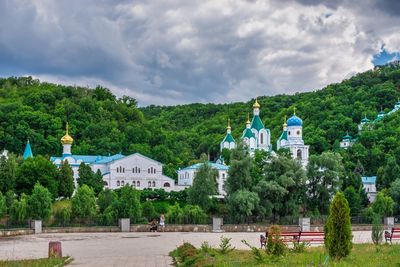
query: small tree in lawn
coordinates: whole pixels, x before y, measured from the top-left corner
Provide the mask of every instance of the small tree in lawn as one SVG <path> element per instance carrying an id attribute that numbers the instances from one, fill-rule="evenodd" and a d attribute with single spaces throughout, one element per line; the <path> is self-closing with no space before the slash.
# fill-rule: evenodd
<path id="1" fill-rule="evenodd" d="M 331 258 L 340 259 L 348 256 L 352 248 L 352 237 L 350 217 L 350 210 L 348 202 L 345 197 L 343 193 L 338 192 L 333 199 L 331 203 L 330 208 L 329 216 L 327 222 L 325 226 L 325 246 Z"/>
<path id="2" fill-rule="evenodd" d="M 29 213 L 32 219 L 40 220 L 44 220 L 44 221 L 48 220 L 51 214 L 52 206 L 52 196 L 48 189 L 44 187 L 38 183 L 36 183 L 33 189 L 31 196 L 29 196 L 28 201 L 28 207 Z"/>
<path id="3" fill-rule="evenodd" d="M 78 221 L 89 221 L 93 219 L 93 218 L 96 214 L 96 201 L 94 191 L 88 186 L 84 184 L 77 189 L 76 193 L 72 198 L 72 214 L 74 218 Z"/>
<path id="4" fill-rule="evenodd" d="M 372 240 L 375 245 L 379 245 L 381 243 L 383 234 L 383 226 L 381 222 L 381 218 L 377 213 L 373 218 L 372 232 L 371 236 Z"/>

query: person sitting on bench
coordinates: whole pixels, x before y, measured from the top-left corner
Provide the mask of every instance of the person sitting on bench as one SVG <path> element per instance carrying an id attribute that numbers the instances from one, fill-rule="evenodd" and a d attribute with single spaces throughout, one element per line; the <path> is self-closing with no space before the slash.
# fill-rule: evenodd
<path id="1" fill-rule="evenodd" d="M 153 232 L 157 232 L 158 222 L 154 219 L 149 223 L 150 225 L 150 231 Z"/>

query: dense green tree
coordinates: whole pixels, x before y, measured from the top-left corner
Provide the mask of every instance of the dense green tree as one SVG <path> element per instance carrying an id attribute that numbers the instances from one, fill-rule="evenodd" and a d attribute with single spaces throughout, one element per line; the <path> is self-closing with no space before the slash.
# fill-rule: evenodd
<path id="1" fill-rule="evenodd" d="M 202 164 L 199 168 L 194 177 L 193 183 L 192 187 L 188 189 L 188 202 L 191 204 L 200 206 L 203 210 L 208 210 L 211 208 L 213 201 L 211 196 L 216 195 L 217 191 L 217 186 L 216 179 L 219 173 L 209 164 L 207 160 L 203 158 Z"/>
<path id="2" fill-rule="evenodd" d="M 355 190 L 353 186 L 350 186 L 346 188 L 343 193 L 344 193 L 345 197 L 349 204 L 350 209 L 350 213 L 352 216 L 356 216 L 360 213 L 362 206 L 360 194 Z"/>
<path id="3" fill-rule="evenodd" d="M 394 209 L 394 214 L 400 214 L 400 180 L 399 178 L 392 182 L 392 183 L 390 187 L 390 194 L 395 204 Z"/>
<path id="4" fill-rule="evenodd" d="M 5 215 L 7 211 L 7 208 L 6 199 L 0 191 L 0 219 Z"/>
<path id="5" fill-rule="evenodd" d="M 14 201 L 16 196 L 15 195 L 14 191 L 10 190 L 8 190 L 5 195 L 6 205 L 8 213 L 11 209 L 11 207 Z"/>
<path id="6" fill-rule="evenodd" d="M 257 192 L 260 202 L 258 213 L 264 216 L 276 216 L 297 215 L 299 211 L 299 206 L 304 202 L 306 177 L 305 172 L 299 162 L 283 155 L 271 158 L 264 166 L 263 177 L 254 188 L 254 191 Z"/>
<path id="7" fill-rule="evenodd" d="M 73 172 L 67 160 L 61 162 L 61 165 L 59 169 L 58 178 L 59 187 L 58 190 L 58 195 L 61 197 L 70 198 L 72 195 L 75 187 L 74 182 Z"/>
<path id="8" fill-rule="evenodd" d="M 121 188 L 120 194 L 117 207 L 118 207 L 118 214 L 119 218 L 130 218 L 131 222 L 131 223 L 135 223 L 139 221 L 141 219 L 142 215 L 142 209 L 140 201 L 140 191 L 136 190 L 126 184 L 125 186 Z"/>
<path id="9" fill-rule="evenodd" d="M 309 211 L 317 211 L 321 214 L 327 214 L 330 201 L 335 193 L 340 189 L 340 177 L 343 177 L 344 169 L 341 160 L 342 159 L 339 154 L 331 152 L 325 152 L 320 155 L 312 155 L 309 160 L 309 163 L 307 167 L 307 178 L 308 176 L 307 193 L 308 196 L 307 201 L 307 207 Z"/>
<path id="10" fill-rule="evenodd" d="M 116 204 L 116 202 L 118 199 L 118 197 L 115 191 L 107 188 L 103 191 L 100 192 L 97 199 L 97 204 L 99 208 L 99 212 L 102 213 L 109 207 Z"/>
<path id="11" fill-rule="evenodd" d="M 104 186 L 101 173 L 99 170 L 95 173 L 92 170 L 90 166 L 82 162 L 80 165 L 78 170 L 79 176 L 77 180 L 78 185 L 80 186 L 85 184 L 92 188 L 96 194 L 100 193 L 103 189 Z"/>
<path id="12" fill-rule="evenodd" d="M 232 219 L 237 222 L 241 222 L 241 223 L 245 222 L 248 217 L 255 214 L 258 204 L 260 200 L 257 193 L 251 192 L 245 189 L 243 190 L 239 190 L 235 191 L 232 195 L 230 195 L 227 201 L 228 203 L 229 213 Z"/>
<path id="13" fill-rule="evenodd" d="M 17 162 L 15 157 L 12 153 L 8 156 L 8 160 L 5 156 L 0 157 L 0 192 L 6 193 L 9 190 L 14 190 L 16 176 L 17 168 Z"/>
<path id="14" fill-rule="evenodd" d="M 393 215 L 394 204 L 395 204 L 392 198 L 381 191 L 380 193 L 379 191 L 372 205 L 372 210 L 373 208 L 374 213 L 378 214 L 380 217 L 391 216 Z"/>
<path id="15" fill-rule="evenodd" d="M 32 193 L 28 198 L 28 208 L 29 214 L 32 219 L 39 220 L 47 221 L 50 217 L 52 209 L 52 196 L 48 189 L 44 187 L 38 182 L 37 182 L 34 187 L 32 191 Z"/>
<path id="16" fill-rule="evenodd" d="M 72 198 L 72 215 L 76 221 L 81 222 L 88 222 L 92 221 L 97 212 L 95 195 L 93 189 L 88 186 L 84 184 L 78 187 L 75 194 Z"/>
<path id="17" fill-rule="evenodd" d="M 35 156 L 24 161 L 19 167 L 17 172 L 16 183 L 16 190 L 18 194 L 24 193 L 29 195 L 37 181 L 38 182 L 49 190 L 53 198 L 58 197 L 58 180 L 57 182 L 58 172 L 56 166 L 43 156 Z"/>
<path id="18" fill-rule="evenodd" d="M 331 258 L 339 259 L 343 258 L 349 255 L 351 251 L 352 247 L 352 234 L 350 218 L 350 210 L 348 202 L 345 197 L 343 193 L 338 192 L 334 197 L 330 206 L 329 215 L 327 222 L 325 226 L 325 246 Z"/>
<path id="19" fill-rule="evenodd" d="M 231 155 L 231 164 L 228 172 L 228 176 L 225 185 L 225 190 L 227 193 L 228 197 L 234 193 L 239 190 L 250 190 L 252 186 L 252 180 L 250 175 L 251 167 L 251 159 L 249 155 L 247 150 L 242 142 L 239 142 L 236 148 L 232 150 Z"/>
<path id="20" fill-rule="evenodd" d="M 397 179 L 400 178 L 400 167 L 397 163 L 395 158 L 393 157 L 389 157 L 385 166 L 383 175 L 379 175 L 376 182 L 377 190 L 379 191 L 385 188 L 389 188 L 392 182 L 393 182 Z"/>

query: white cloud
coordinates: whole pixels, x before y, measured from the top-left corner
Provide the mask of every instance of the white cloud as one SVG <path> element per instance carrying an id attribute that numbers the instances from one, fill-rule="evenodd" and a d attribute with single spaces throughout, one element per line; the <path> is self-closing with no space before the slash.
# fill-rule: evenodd
<path id="1" fill-rule="evenodd" d="M 257 95 L 270 95 L 314 90 L 333 82 L 337 82 L 355 73 L 372 68 L 372 56 L 379 52 L 383 44 L 388 52 L 399 52 L 400 40 L 397 34 L 400 30 L 400 18 L 391 10 L 397 5 L 395 1 L 336 1 L 328 5 L 319 0 L 253 1 L 236 0 L 170 1 L 152 0 L 141 2 L 133 1 L 87 0 L 84 6 L 81 1 L 22 1 L 0 1 L 0 69 L 9 75 L 29 74 L 50 81 L 70 84 L 91 85 L 101 84 L 110 88 L 119 96 L 126 94 L 138 99 L 140 104 L 171 104 L 195 102 L 228 102 L 246 100 Z"/>

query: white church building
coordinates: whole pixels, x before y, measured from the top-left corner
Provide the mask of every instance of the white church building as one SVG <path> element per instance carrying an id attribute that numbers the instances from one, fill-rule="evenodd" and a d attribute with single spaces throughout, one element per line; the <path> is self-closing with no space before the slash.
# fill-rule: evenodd
<path id="1" fill-rule="evenodd" d="M 82 162 L 90 166 L 93 172 L 100 170 L 103 177 L 104 187 L 111 189 L 116 189 L 125 185 L 129 185 L 135 188 L 140 189 L 148 188 L 157 189 L 163 188 L 166 191 L 179 191 L 185 188 L 184 187 L 175 185 L 175 180 L 162 174 L 163 164 L 159 162 L 138 153 L 126 156 L 119 154 L 106 156 L 98 155 L 76 155 L 72 154 L 72 147 L 73 139 L 68 133 L 68 123 L 67 125 L 66 134 L 60 139 L 63 146 L 63 152 L 61 157 L 51 157 L 50 160 L 59 167 L 63 161 L 67 161 L 73 170 L 75 185 L 77 185 L 77 180 L 79 176 L 78 172 L 79 166 Z"/>

